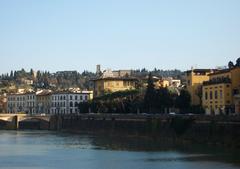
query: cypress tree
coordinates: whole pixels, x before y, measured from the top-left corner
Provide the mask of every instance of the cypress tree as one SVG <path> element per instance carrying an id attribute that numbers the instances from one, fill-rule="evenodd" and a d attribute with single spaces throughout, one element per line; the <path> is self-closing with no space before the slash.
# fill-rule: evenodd
<path id="1" fill-rule="evenodd" d="M 153 80 L 152 75 L 150 72 L 148 78 L 148 83 L 147 88 L 144 99 L 144 106 L 146 110 L 147 111 L 149 112 L 147 113 L 151 113 L 152 108 L 154 107 L 155 91 Z"/>

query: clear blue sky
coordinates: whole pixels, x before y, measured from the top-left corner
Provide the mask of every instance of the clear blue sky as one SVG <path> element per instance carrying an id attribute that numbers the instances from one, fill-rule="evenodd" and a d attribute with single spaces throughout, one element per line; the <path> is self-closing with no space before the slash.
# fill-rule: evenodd
<path id="1" fill-rule="evenodd" d="M 95 64 L 101 64 L 103 68 L 121 69 L 136 68 L 143 68 L 152 69 L 155 67 L 162 69 L 173 69 L 175 68 L 183 70 L 189 69 L 193 66 L 200 68 L 213 68 L 216 66 L 226 65 L 230 59 L 234 61 L 240 56 L 240 0 L 146 0 L 0 0 L 0 73 L 5 73 L 11 70 L 24 68 L 28 70 L 29 68 L 54 71 L 61 70 L 76 70 L 81 71 L 86 70 L 95 71 Z"/>

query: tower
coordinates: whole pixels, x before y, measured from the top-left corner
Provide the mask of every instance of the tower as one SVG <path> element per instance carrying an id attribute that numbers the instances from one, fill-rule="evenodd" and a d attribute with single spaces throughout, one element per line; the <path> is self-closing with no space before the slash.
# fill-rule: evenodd
<path id="1" fill-rule="evenodd" d="M 99 64 L 97 65 L 96 66 L 96 75 L 100 75 L 101 73 L 101 65 Z"/>

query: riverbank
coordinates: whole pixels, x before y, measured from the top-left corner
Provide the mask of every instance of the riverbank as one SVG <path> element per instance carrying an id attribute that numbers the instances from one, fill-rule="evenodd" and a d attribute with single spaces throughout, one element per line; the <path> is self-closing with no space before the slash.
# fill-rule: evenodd
<path id="1" fill-rule="evenodd" d="M 159 140 L 164 139 L 182 142 L 196 143 L 223 146 L 230 148 L 240 148 L 240 121 L 239 117 L 221 116 L 170 116 L 166 115 L 162 116 L 158 115 L 154 116 L 119 116 L 113 116 L 109 115 L 103 116 L 95 115 L 97 116 L 92 116 L 62 117 L 58 117 L 61 124 L 58 124 L 59 129 L 65 131 L 74 132 L 78 132 L 97 133 L 105 135 L 124 135 L 153 138 Z"/>
<path id="2" fill-rule="evenodd" d="M 60 131 L 64 131 L 78 133 L 96 133 L 102 135 L 132 136 L 142 138 L 152 138 L 158 140 L 176 141 L 186 143 L 193 143 L 208 144 L 240 149 L 240 116 L 220 116 L 188 115 L 146 115 L 100 114 L 82 114 L 80 115 L 55 115 L 47 117 L 29 117 L 25 120 L 20 121 L 18 125 L 20 129 L 31 129 Z M 1 127 L 4 129 L 8 126 L 7 122 L 3 122 Z M 10 123 L 16 124 L 16 120 Z"/>

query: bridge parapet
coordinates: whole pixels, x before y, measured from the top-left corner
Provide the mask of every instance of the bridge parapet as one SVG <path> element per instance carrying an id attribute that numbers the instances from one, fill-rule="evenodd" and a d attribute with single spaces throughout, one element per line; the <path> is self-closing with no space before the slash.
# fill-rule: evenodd
<path id="1" fill-rule="evenodd" d="M 18 121 L 20 122 L 21 121 L 27 121 L 36 120 L 40 120 L 50 122 L 51 116 L 39 116 L 33 115 L 35 116 L 25 116 L 19 117 Z"/>
<path id="2" fill-rule="evenodd" d="M 51 117 L 50 115 L 43 115 L 45 116 L 40 115 L 36 115 L 20 114 L 0 114 L 0 120 L 3 126 L 3 127 L 0 128 L 7 129 L 18 129 L 19 127 L 19 123 L 22 122 L 26 121 L 29 122 L 35 122 L 37 121 L 42 123 L 43 122 L 48 123 L 46 124 L 50 123 Z"/>

